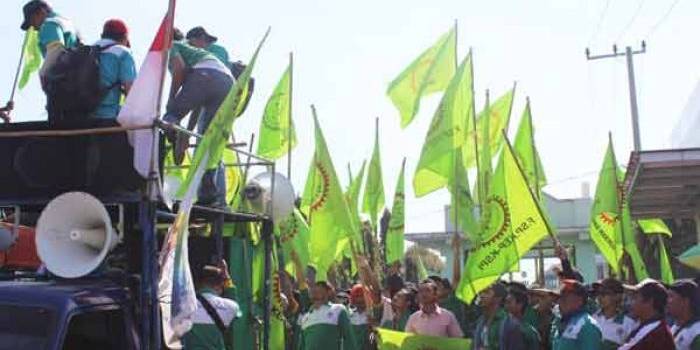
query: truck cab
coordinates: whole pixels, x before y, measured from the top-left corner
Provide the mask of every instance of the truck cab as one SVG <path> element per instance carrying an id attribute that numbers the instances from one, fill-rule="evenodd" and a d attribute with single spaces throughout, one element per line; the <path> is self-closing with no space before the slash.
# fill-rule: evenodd
<path id="1" fill-rule="evenodd" d="M 50 350 L 73 349 L 101 349 L 108 350 L 127 349 L 140 349 L 134 299 L 128 289 L 110 281 L 85 279 L 77 280 L 49 280 L 27 279 L 0 282 L 0 350 Z"/>

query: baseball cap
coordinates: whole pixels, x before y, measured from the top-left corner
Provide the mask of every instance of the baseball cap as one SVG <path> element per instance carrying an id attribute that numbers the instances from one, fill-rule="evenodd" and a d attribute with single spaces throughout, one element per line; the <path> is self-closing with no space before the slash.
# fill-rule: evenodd
<path id="1" fill-rule="evenodd" d="M 208 41 L 214 43 L 212 42 L 217 42 L 218 38 L 206 32 L 206 30 L 201 26 L 196 26 L 188 31 L 185 38 L 189 39 L 203 37 Z"/>
<path id="2" fill-rule="evenodd" d="M 573 279 L 565 279 L 561 281 L 562 285 L 557 295 L 572 294 L 577 295 L 585 298 L 589 295 L 587 289 L 580 281 Z"/>
<path id="3" fill-rule="evenodd" d="M 692 305 L 698 305 L 700 295 L 698 289 L 698 287 L 696 283 L 690 280 L 679 280 L 672 284 L 668 289 L 678 294 L 682 297 L 690 300 Z"/>
<path id="4" fill-rule="evenodd" d="M 622 294 L 625 288 L 622 282 L 614 278 L 606 278 L 602 280 L 594 283 L 593 282 L 593 287 L 595 291 L 599 293 L 603 292 L 607 292 L 615 294 Z"/>
<path id="5" fill-rule="evenodd" d="M 23 11 L 24 19 L 22 23 L 20 28 L 25 31 L 30 27 L 30 19 L 33 14 L 37 11 L 42 8 L 50 8 L 49 4 L 45 1 L 41 0 L 33 0 L 26 3 L 23 7 Z"/>
<path id="6" fill-rule="evenodd" d="M 367 290 L 365 286 L 361 284 L 355 284 L 351 289 L 349 294 L 351 300 L 358 300 L 364 297 L 365 293 Z"/>
<path id="7" fill-rule="evenodd" d="M 103 30 L 103 36 L 106 34 L 120 35 L 124 35 L 128 34 L 128 29 L 124 21 L 120 19 L 109 19 L 104 23 Z"/>
<path id="8" fill-rule="evenodd" d="M 656 300 L 660 302 L 660 304 L 666 305 L 668 296 L 666 288 L 659 282 L 652 279 L 648 278 L 643 280 L 636 285 L 624 285 L 624 289 L 638 293 L 647 299 L 651 299 Z"/>

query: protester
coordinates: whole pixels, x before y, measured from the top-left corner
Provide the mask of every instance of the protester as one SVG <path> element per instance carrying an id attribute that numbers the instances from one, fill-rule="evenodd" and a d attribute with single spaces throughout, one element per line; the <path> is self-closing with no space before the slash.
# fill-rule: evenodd
<path id="1" fill-rule="evenodd" d="M 440 307 L 449 311 L 454 314 L 458 322 L 463 333 L 465 332 L 464 325 L 464 320 L 465 306 L 463 302 L 457 298 L 455 294 L 449 279 L 438 276 L 429 276 L 428 278 L 434 281 L 438 288 L 439 307 Z"/>
<path id="2" fill-rule="evenodd" d="M 531 301 L 535 304 L 534 307 L 537 317 L 537 324 L 536 328 L 540 336 L 541 341 L 540 348 L 542 350 L 547 350 L 551 349 L 551 332 L 552 324 L 555 318 L 553 309 L 557 300 L 557 294 L 553 291 L 541 288 L 530 289 Z"/>
<path id="3" fill-rule="evenodd" d="M 600 309 L 593 316 L 601 329 L 603 341 L 603 349 L 609 349 L 613 350 L 622 345 L 632 332 L 639 324 L 626 315 L 623 309 L 623 298 L 624 290 L 622 282 L 613 278 L 607 278 L 594 285 Z"/>
<path id="4" fill-rule="evenodd" d="M 313 286 L 311 292 L 311 297 L 312 305 L 308 312 L 300 317 L 299 322 L 301 329 L 299 348 L 301 350 L 318 350 L 323 349 L 336 350 L 340 350 L 346 347 L 350 349 L 357 349 L 357 345 L 349 318 L 348 311 L 343 305 L 330 303 L 329 295 L 333 288 L 328 282 L 322 281 L 318 281 Z"/>
<path id="5" fill-rule="evenodd" d="M 368 314 L 366 297 L 369 297 L 369 290 L 361 284 L 355 284 L 350 291 L 350 314 L 349 316 L 352 329 L 356 341 L 357 349 L 358 350 L 370 349 L 370 319 Z M 344 350 L 353 350 L 349 346 L 344 346 Z"/>
<path id="6" fill-rule="evenodd" d="M 40 74 L 43 82 L 45 76 L 60 54 L 63 48 L 68 48 L 77 46 L 79 41 L 76 31 L 71 21 L 57 14 L 47 2 L 42 0 L 32 0 L 25 4 L 23 8 L 24 21 L 21 25 L 21 30 L 25 31 L 32 27 L 38 31 L 39 39 L 39 48 L 44 59 Z"/>
<path id="7" fill-rule="evenodd" d="M 434 281 L 427 279 L 419 283 L 418 292 L 418 297 L 420 305 L 420 309 L 410 316 L 407 322 L 405 332 L 423 335 L 442 337 L 462 337 L 463 333 L 457 320 L 451 312 L 442 308 L 438 304 L 437 286 Z"/>
<path id="8" fill-rule="evenodd" d="M 380 327 L 400 331 L 404 331 L 408 320 L 411 314 L 411 307 L 413 295 L 409 289 L 403 289 L 393 295 L 391 306 L 393 313 L 393 318 L 389 320 L 383 320 Z"/>
<path id="9" fill-rule="evenodd" d="M 228 330 L 235 318 L 240 317 L 240 310 L 238 304 L 231 299 L 223 297 L 221 295 L 232 296 L 233 284 L 226 264 L 223 260 L 218 267 L 212 266 L 205 266 L 197 277 L 197 306 L 193 319 L 193 325 L 191 329 L 182 339 L 184 349 L 198 349 L 225 350 L 229 335 Z"/>
<path id="10" fill-rule="evenodd" d="M 631 313 L 640 324 L 629 336 L 626 343 L 618 348 L 622 350 L 647 350 L 676 349 L 671 332 L 665 321 L 665 314 L 667 303 L 667 291 L 665 287 L 657 281 L 651 280 L 645 280 L 634 286 L 627 287 L 633 292 L 631 308 Z"/>
<path id="11" fill-rule="evenodd" d="M 175 41 L 171 50 L 170 67 L 172 74 L 172 82 L 164 120 L 169 123 L 177 124 L 191 111 L 201 107 L 202 111 L 197 124 L 197 132 L 201 134 L 205 133 L 209 125 L 231 88 L 234 80 L 229 69 L 212 54 L 202 49 L 194 47 L 182 41 Z M 207 170 L 202 180 L 198 195 L 199 204 L 226 207 L 226 187 L 224 170 L 221 162 L 217 168 Z M 175 158 L 182 158 L 190 137 L 177 138 L 175 132 L 167 132 L 167 136 L 176 149 Z"/>
<path id="12" fill-rule="evenodd" d="M 507 282 L 508 291 L 516 290 L 524 294 L 528 302 L 525 307 L 524 314 L 522 318 L 522 321 L 527 323 L 536 329 L 538 325 L 538 319 L 537 314 L 535 310 L 532 305 L 534 305 L 529 298 L 528 290 L 524 283 L 519 282 L 515 281 Z"/>
<path id="13" fill-rule="evenodd" d="M 522 334 L 524 345 L 523 349 L 530 350 L 538 350 L 540 347 L 540 338 L 537 330 L 532 325 L 525 321 L 525 313 L 529 306 L 528 296 L 525 292 L 517 288 L 511 288 L 508 293 L 505 304 L 506 305 L 506 309 L 510 315 L 511 321 L 516 323 L 520 326 L 520 330 Z"/>
<path id="14" fill-rule="evenodd" d="M 595 350 L 602 349 L 602 337 L 601 332 L 596 322 L 586 310 L 585 306 L 587 301 L 588 295 L 586 288 L 582 283 L 576 280 L 564 279 L 560 290 L 559 307 L 561 314 L 561 318 L 557 319 L 553 322 L 551 338 L 552 346 L 552 350 Z"/>
<path id="15" fill-rule="evenodd" d="M 222 45 L 217 44 L 218 38 L 210 34 L 200 25 L 189 30 L 186 35 L 186 38 L 189 44 L 195 47 L 204 49 L 211 53 L 227 66 L 230 65 L 229 55 L 226 49 Z"/>
<path id="16" fill-rule="evenodd" d="M 478 319 L 472 342 L 472 350 L 497 350 L 524 349 L 525 343 L 519 324 L 516 320 L 509 318 L 503 307 L 507 293 L 507 287 L 501 282 L 496 282 L 488 288 L 481 292 L 478 297 L 482 312 L 482 316 Z"/>
<path id="17" fill-rule="evenodd" d="M 670 286 L 668 292 L 668 313 L 672 318 L 674 322 L 671 330 L 677 350 L 693 350 L 700 349 L 700 295 L 697 284 L 690 280 L 679 280 Z"/>
<path id="18" fill-rule="evenodd" d="M 95 113 L 95 117 L 102 119 L 115 119 L 119 113 L 122 94 L 127 95 L 136 77 L 136 69 L 134 59 L 130 49 L 129 36 L 128 29 L 125 23 L 119 19 L 110 19 L 104 23 L 101 39 L 94 44 L 102 48 L 99 61 L 100 71 L 100 84 L 105 90 L 105 95 Z"/>

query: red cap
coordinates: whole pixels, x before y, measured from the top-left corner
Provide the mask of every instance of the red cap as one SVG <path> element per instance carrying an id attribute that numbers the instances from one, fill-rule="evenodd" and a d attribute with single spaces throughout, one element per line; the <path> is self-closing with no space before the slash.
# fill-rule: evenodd
<path id="1" fill-rule="evenodd" d="M 128 34 L 128 29 L 125 23 L 120 19 L 110 19 L 105 22 L 103 29 L 103 35 L 108 33 L 118 35 L 124 35 Z"/>
<path id="2" fill-rule="evenodd" d="M 352 300 L 356 300 L 364 297 L 366 290 L 366 288 L 361 284 L 355 284 L 350 291 L 350 299 Z"/>

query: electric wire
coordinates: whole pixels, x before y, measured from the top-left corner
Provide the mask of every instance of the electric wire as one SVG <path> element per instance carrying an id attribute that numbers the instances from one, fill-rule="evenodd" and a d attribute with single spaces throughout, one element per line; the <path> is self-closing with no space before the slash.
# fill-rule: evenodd
<path id="1" fill-rule="evenodd" d="M 599 20 L 598 21 L 594 31 L 588 41 L 588 46 L 592 45 L 591 44 L 596 38 L 600 31 L 600 29 L 605 18 L 611 1 L 607 0 L 604 7 L 599 16 Z"/>
<path id="2" fill-rule="evenodd" d="M 668 9 L 665 13 L 651 28 L 644 37 L 647 39 L 651 37 L 661 25 L 662 24 L 666 21 L 677 5 L 680 1 L 681 0 L 675 0 Z"/>
<path id="3" fill-rule="evenodd" d="M 645 2 L 645 0 L 640 0 L 636 9 L 633 15 L 627 24 L 622 31 L 620 35 L 616 38 L 615 42 L 619 42 L 620 40 L 626 33 L 632 25 L 636 20 L 641 11 L 642 8 Z"/>

